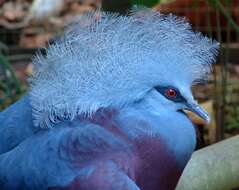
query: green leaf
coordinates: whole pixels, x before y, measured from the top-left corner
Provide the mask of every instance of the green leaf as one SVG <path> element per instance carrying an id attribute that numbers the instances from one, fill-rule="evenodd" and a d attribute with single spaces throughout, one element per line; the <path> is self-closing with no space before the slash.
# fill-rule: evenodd
<path id="1" fill-rule="evenodd" d="M 131 0 L 133 5 L 142 5 L 148 7 L 152 7 L 156 5 L 161 1 L 159 0 Z"/>

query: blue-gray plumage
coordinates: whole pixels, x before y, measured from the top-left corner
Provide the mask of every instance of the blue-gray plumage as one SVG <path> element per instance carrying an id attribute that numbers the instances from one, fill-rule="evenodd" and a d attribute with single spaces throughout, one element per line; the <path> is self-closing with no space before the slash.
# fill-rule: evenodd
<path id="1" fill-rule="evenodd" d="M 31 89 L 28 95 L 17 103 L 0 114 L 0 121 L 5 123 L 0 132 L 2 138 L 0 149 L 0 189 L 9 189 L 90 190 L 169 190 L 174 189 L 181 174 L 195 147 L 195 135 L 194 126 L 182 110 L 187 108 L 209 122 L 208 114 L 198 106 L 191 93 L 191 85 L 205 78 L 210 71 L 210 66 L 217 54 L 218 44 L 198 33 L 193 32 L 189 24 L 184 20 L 171 15 L 165 15 L 145 9 L 136 10 L 129 16 L 122 16 L 106 13 L 98 13 L 86 16 L 67 30 L 62 38 L 50 46 L 45 57 L 39 53 L 34 60 L 34 72 L 31 81 Z M 10 133 L 16 129 L 16 133 Z"/>
<path id="2" fill-rule="evenodd" d="M 30 136 L 36 131 L 38 130 L 37 128 L 33 127 L 32 114 L 32 112 L 31 107 L 29 103 L 29 99 L 28 95 L 26 95 L 19 101 L 12 105 L 7 109 L 0 113 L 0 136 L 1 134 L 0 141 L 0 154 L 4 153 L 10 150 L 16 146 L 20 143 L 25 139 Z"/>

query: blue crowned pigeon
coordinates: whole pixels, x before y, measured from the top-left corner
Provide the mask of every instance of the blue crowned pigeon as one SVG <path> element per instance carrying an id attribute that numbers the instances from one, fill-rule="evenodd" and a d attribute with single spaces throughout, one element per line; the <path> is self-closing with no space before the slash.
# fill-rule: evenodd
<path id="1" fill-rule="evenodd" d="M 165 15 L 146 9 L 133 10 L 130 16 L 122 16 L 115 14 L 100 12 L 84 16 L 76 23 L 69 27 L 59 39 L 48 48 L 46 55 L 38 53 L 34 60 L 34 73 L 30 80 L 31 88 L 28 94 L 18 102 L 0 114 L 0 189 L 9 190 L 21 189 L 44 190 L 173 190 L 176 186 L 177 182 L 195 147 L 196 139 L 194 125 L 182 110 L 188 109 L 209 122 L 209 116 L 197 103 L 194 99 L 191 90 L 192 85 L 206 79 L 217 54 L 218 44 L 199 33 L 193 32 L 190 25 L 183 19 L 172 15 Z"/>

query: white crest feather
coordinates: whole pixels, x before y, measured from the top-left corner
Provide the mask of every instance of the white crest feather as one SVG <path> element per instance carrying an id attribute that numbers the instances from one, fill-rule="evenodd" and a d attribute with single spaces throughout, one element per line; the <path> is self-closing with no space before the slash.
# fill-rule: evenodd
<path id="1" fill-rule="evenodd" d="M 74 119 L 77 114 L 90 114 L 103 107 L 120 107 L 138 100 L 143 97 L 145 93 L 151 89 L 156 85 L 169 85 L 178 80 L 182 81 L 185 85 L 190 85 L 194 82 L 204 78 L 210 71 L 210 66 L 215 60 L 218 48 L 218 44 L 203 36 L 199 33 L 193 32 L 190 25 L 184 20 L 173 15 L 165 15 L 146 9 L 136 10 L 129 16 L 122 16 L 115 14 L 97 12 L 91 15 L 85 16 L 66 30 L 65 35 L 48 48 L 46 56 L 39 54 L 34 58 L 34 72 L 31 81 L 31 102 L 36 126 L 45 127 L 51 127 L 52 124 L 62 119 Z"/>

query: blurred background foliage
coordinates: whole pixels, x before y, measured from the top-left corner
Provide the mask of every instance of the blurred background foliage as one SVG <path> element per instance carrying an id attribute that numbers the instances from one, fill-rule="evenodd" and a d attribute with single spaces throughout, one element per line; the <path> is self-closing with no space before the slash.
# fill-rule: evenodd
<path id="1" fill-rule="evenodd" d="M 39 49 L 44 52 L 40 47 L 43 47 L 53 40 L 56 35 L 61 33 L 64 27 L 73 22 L 83 14 L 101 8 L 107 11 L 119 12 L 121 14 L 127 14 L 130 9 L 135 5 L 149 7 L 164 14 L 172 13 L 187 18 L 195 30 L 198 30 L 220 42 L 221 46 L 221 51 L 208 85 L 200 85 L 196 87 L 195 94 L 197 98 L 206 108 L 212 115 L 214 119 L 210 126 L 204 126 L 204 124 L 196 119 L 197 124 L 203 126 L 201 132 L 205 137 L 207 143 L 212 143 L 232 135 L 239 133 L 239 60 L 238 56 L 239 50 L 239 0 L 101 0 L 17 0 L 0 0 L 0 110 L 6 107 L 17 100 L 27 90 L 28 86 L 26 80 L 32 71 L 31 56 Z"/>
<path id="2" fill-rule="evenodd" d="M 13 71 L 12 67 L 7 59 L 6 55 L 5 57 L 0 51 L 0 110 L 4 108 L 10 104 L 15 101 L 20 97 L 23 92 L 22 87 L 20 82 L 17 78 L 14 71 Z"/>

